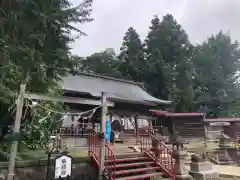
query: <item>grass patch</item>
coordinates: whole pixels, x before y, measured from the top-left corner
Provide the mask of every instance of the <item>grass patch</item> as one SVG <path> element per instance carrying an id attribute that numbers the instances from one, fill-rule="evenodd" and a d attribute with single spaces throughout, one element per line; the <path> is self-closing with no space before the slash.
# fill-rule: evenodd
<path id="1" fill-rule="evenodd" d="M 76 149 L 74 150 L 69 150 L 69 155 L 73 157 L 87 157 L 88 155 L 88 151 L 87 150 L 79 149 L 78 150 Z"/>
<path id="2" fill-rule="evenodd" d="M 22 150 L 22 151 L 19 155 L 18 160 L 32 160 L 47 159 L 47 154 L 41 150 L 30 150 L 24 149 L 26 150 Z M 88 155 L 88 154 L 87 150 L 83 150 L 79 149 L 77 150 L 69 150 L 69 155 L 73 157 L 87 157 Z M 53 158 L 58 155 L 60 154 L 52 154 L 52 158 Z"/>
<path id="3" fill-rule="evenodd" d="M 188 150 L 186 151 L 195 152 L 203 152 L 205 148 L 204 145 L 204 141 L 197 141 L 193 142 L 188 143 L 190 144 L 185 145 L 185 148 Z M 214 152 L 217 147 L 218 149 L 218 143 L 210 142 L 207 143 L 206 152 Z"/>
<path id="4" fill-rule="evenodd" d="M 25 149 L 23 150 L 19 153 L 19 156 L 18 156 L 20 160 L 36 160 L 43 159 L 47 159 L 47 154 L 41 150 L 34 149 L 34 150 Z"/>

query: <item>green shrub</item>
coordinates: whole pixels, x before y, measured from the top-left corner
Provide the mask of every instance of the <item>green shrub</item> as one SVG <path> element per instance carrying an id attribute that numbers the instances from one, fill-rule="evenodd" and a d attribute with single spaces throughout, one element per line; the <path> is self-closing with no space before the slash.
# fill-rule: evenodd
<path id="1" fill-rule="evenodd" d="M 163 177 L 160 176 L 156 177 L 157 176 L 153 177 L 149 180 L 163 180 Z"/>

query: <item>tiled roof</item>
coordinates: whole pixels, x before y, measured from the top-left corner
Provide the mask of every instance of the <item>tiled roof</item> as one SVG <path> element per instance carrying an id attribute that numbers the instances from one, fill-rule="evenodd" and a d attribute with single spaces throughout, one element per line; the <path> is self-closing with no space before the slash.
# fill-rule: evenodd
<path id="1" fill-rule="evenodd" d="M 163 104 L 170 104 L 173 102 L 159 99 L 152 96 L 142 89 L 141 84 L 136 82 L 113 78 L 94 74 L 84 73 L 79 73 L 76 75 L 70 75 L 66 77 L 63 78 L 60 82 L 60 86 L 61 86 L 63 90 L 73 92 L 86 93 L 90 94 L 95 97 L 101 97 L 101 93 L 104 92 L 107 94 L 108 99 L 110 99 L 114 101 L 128 101 L 134 103 L 139 103 L 152 105 Z"/>

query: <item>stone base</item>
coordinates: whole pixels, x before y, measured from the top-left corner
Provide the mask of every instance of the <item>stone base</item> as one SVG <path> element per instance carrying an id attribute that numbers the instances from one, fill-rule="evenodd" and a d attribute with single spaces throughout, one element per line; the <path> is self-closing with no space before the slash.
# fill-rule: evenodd
<path id="1" fill-rule="evenodd" d="M 193 180 L 193 177 L 191 175 L 187 174 L 185 175 L 176 175 L 175 180 Z"/>
<path id="2" fill-rule="evenodd" d="M 210 171 L 201 172 L 197 172 L 191 171 L 189 174 L 196 180 L 218 180 L 219 178 L 219 174 L 216 172 L 212 170 Z"/>
<path id="3" fill-rule="evenodd" d="M 175 174 L 179 175 L 183 175 L 183 176 L 188 174 L 188 171 L 190 170 L 187 169 L 185 164 L 183 163 L 179 163 L 181 164 L 175 164 L 174 166 L 174 170 Z"/>
<path id="4" fill-rule="evenodd" d="M 186 151 L 180 151 L 179 155 L 181 160 L 186 158 L 188 156 L 188 152 Z"/>
<path id="5" fill-rule="evenodd" d="M 231 161 L 223 160 L 219 160 L 219 165 L 230 165 L 237 164 L 236 161 Z"/>
<path id="6" fill-rule="evenodd" d="M 204 162 L 192 162 L 190 163 L 190 167 L 191 171 L 196 172 L 208 171 L 212 170 L 212 166 L 211 162 L 206 161 Z"/>

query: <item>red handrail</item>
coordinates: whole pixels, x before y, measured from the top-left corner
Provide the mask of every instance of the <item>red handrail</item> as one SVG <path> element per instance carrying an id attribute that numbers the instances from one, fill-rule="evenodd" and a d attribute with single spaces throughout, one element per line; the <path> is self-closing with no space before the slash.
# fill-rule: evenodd
<path id="1" fill-rule="evenodd" d="M 172 150 L 167 147 L 164 143 L 156 139 L 156 137 L 154 137 L 153 129 L 145 130 L 141 129 L 140 132 L 140 139 L 141 151 L 145 153 L 151 158 L 160 166 L 161 166 L 164 171 L 173 179 L 175 179 L 174 167 L 174 163 L 175 161 L 172 154 Z M 153 149 L 153 141 L 158 144 L 158 149 L 159 147 L 160 151 L 157 158 L 156 154 Z"/>
<path id="2" fill-rule="evenodd" d="M 111 180 L 115 180 L 116 164 L 116 160 L 115 155 L 111 149 L 106 143 L 105 146 L 105 169 L 104 169 L 106 177 L 107 177 L 107 179 Z"/>
<path id="3" fill-rule="evenodd" d="M 99 166 L 100 152 L 100 142 L 98 136 L 98 134 L 93 130 L 89 132 L 88 141 L 88 156 L 90 157 L 92 156 L 94 161 L 97 165 L 98 166 Z"/>
<path id="4" fill-rule="evenodd" d="M 100 165 L 99 161 L 100 159 L 100 143 L 99 139 L 98 134 L 96 131 L 92 130 L 89 134 L 88 139 L 88 156 L 93 158 L 94 162 L 97 166 L 98 169 Z M 115 180 L 116 164 L 116 160 L 115 155 L 111 149 L 106 143 L 105 146 L 105 160 L 104 171 L 104 175 L 110 180 Z"/>

